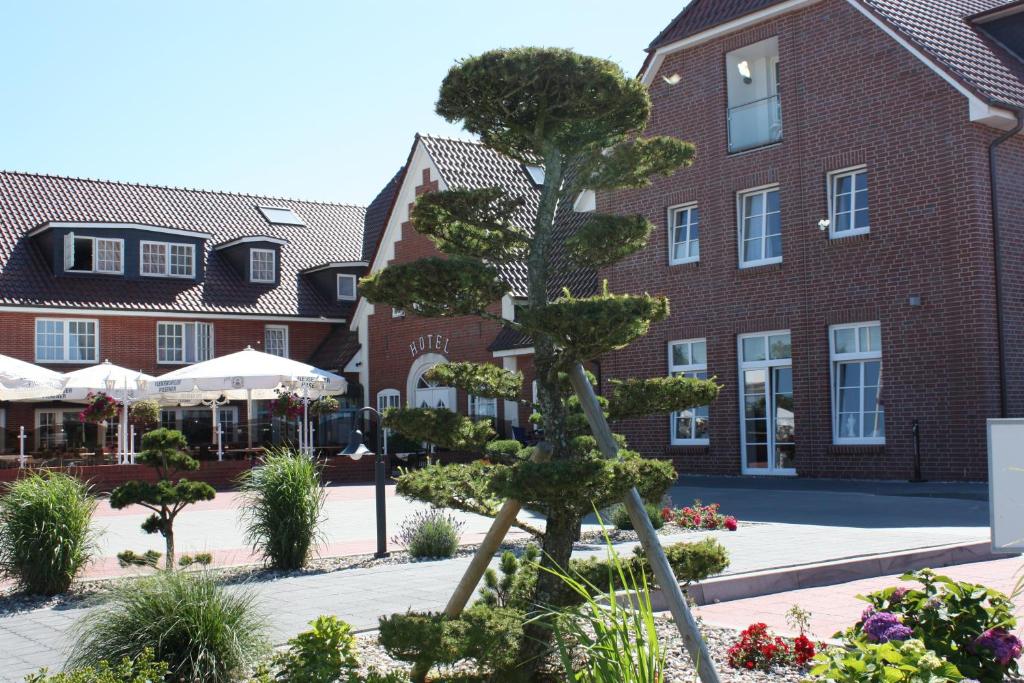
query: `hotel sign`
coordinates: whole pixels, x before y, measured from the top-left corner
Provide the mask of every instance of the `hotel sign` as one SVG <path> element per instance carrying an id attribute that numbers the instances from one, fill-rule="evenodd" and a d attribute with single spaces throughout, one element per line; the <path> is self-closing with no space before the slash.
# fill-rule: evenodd
<path id="1" fill-rule="evenodd" d="M 415 358 L 422 353 L 433 351 L 446 355 L 448 354 L 448 345 L 451 338 L 438 334 L 422 335 L 410 342 L 408 346 L 412 357 Z"/>

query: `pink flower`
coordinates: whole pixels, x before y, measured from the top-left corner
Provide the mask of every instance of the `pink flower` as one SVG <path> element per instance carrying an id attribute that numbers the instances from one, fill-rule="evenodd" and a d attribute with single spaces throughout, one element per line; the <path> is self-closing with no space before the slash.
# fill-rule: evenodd
<path id="1" fill-rule="evenodd" d="M 725 528 L 730 531 L 736 531 L 738 527 L 738 523 L 735 517 L 731 516 L 726 516 L 724 523 Z"/>

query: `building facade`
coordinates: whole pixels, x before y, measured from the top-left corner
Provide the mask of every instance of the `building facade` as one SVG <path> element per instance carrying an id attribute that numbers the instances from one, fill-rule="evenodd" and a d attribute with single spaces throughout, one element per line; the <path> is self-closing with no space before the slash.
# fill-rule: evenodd
<path id="1" fill-rule="evenodd" d="M 1008 4 L 990 0 L 946 4 L 919 0 L 812 0 L 721 2 L 694 0 L 652 44 L 642 77 L 649 86 L 654 108 L 647 132 L 692 140 L 698 152 L 694 165 L 641 190 L 599 195 L 600 212 L 642 213 L 658 227 L 647 249 L 601 273 L 613 290 L 664 294 L 671 300 L 672 314 L 635 345 L 602 361 L 606 379 L 679 374 L 716 377 L 723 388 L 715 404 L 666 419 L 637 420 L 621 426 L 633 446 L 650 456 L 672 458 L 681 472 L 898 479 L 914 477 L 915 461 L 929 480 L 969 480 L 986 478 L 986 418 L 1024 414 L 1022 241 L 1024 234 L 1021 193 L 1024 146 L 1013 134 L 1024 97 L 1020 56 L 1000 21 L 1019 22 L 1020 15 L 980 14 Z M 994 226 L 992 178 L 996 178 L 999 220 Z"/>

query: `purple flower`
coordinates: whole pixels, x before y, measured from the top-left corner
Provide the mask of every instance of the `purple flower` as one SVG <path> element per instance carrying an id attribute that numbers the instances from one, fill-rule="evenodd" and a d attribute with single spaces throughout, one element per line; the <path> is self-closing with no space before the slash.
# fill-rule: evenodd
<path id="1" fill-rule="evenodd" d="M 1003 628 L 993 628 L 985 632 L 974 641 L 971 646 L 971 651 L 977 653 L 978 648 L 984 648 L 990 650 L 1000 664 L 1006 666 L 1014 659 L 1020 658 L 1022 651 L 1022 644 L 1020 640 Z"/>
<path id="2" fill-rule="evenodd" d="M 861 617 L 861 622 L 866 622 L 875 612 L 874 606 L 869 606 L 863 610 Z"/>
<path id="3" fill-rule="evenodd" d="M 873 642 L 881 643 L 906 640 L 912 636 L 912 629 L 902 624 L 897 615 L 885 612 L 879 612 L 869 615 L 862 626 L 863 630 Z"/>
<path id="4" fill-rule="evenodd" d="M 906 595 L 910 590 L 902 586 L 895 589 L 890 598 L 890 601 L 894 604 L 901 602 Z"/>

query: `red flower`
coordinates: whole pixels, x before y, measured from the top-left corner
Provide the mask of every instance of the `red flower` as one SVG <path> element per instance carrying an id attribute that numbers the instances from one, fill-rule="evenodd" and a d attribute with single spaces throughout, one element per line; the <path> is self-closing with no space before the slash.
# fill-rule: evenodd
<path id="1" fill-rule="evenodd" d="M 673 515 L 672 509 L 666 506 L 662 508 L 661 513 L 660 512 L 662 519 L 666 522 L 671 522 Z"/>
<path id="2" fill-rule="evenodd" d="M 736 531 L 738 527 L 738 523 L 735 517 L 727 516 L 724 521 L 724 525 L 727 530 L 732 531 Z"/>

